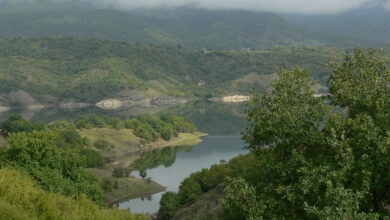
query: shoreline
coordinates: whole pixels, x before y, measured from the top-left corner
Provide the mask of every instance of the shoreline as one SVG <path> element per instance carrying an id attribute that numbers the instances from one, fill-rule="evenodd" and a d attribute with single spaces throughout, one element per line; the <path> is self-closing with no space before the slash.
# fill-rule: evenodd
<path id="1" fill-rule="evenodd" d="M 167 189 L 167 187 L 163 186 L 164 188 L 163 190 L 147 191 L 149 192 L 136 193 L 125 195 L 123 196 L 110 201 L 104 202 L 109 206 L 110 206 L 116 203 L 118 203 L 133 199 L 135 199 L 145 197 L 156 194 L 161 192 L 165 192 Z"/>
<path id="2" fill-rule="evenodd" d="M 112 177 L 112 170 L 119 167 L 128 168 L 132 166 L 136 160 L 141 159 L 143 153 L 170 147 L 185 147 L 194 146 L 202 142 L 201 137 L 208 136 L 208 134 L 201 132 L 196 132 L 194 133 L 180 133 L 178 137 L 175 137 L 168 141 L 160 139 L 160 140 L 147 144 L 143 144 L 134 149 L 129 150 L 119 157 L 104 165 L 104 167 L 92 169 L 93 172 L 98 176 L 100 180 L 104 178 L 109 178 L 113 183 L 118 182 L 119 187 L 109 192 L 104 192 L 105 205 L 111 205 L 117 202 L 149 196 L 158 193 L 166 191 L 166 187 L 152 180 L 138 178 L 133 176 L 120 178 Z"/>

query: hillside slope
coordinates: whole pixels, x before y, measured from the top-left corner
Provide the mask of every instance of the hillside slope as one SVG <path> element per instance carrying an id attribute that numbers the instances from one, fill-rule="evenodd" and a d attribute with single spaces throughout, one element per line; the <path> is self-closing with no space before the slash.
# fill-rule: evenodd
<path id="1" fill-rule="evenodd" d="M 188 8 L 141 10 L 127 11 L 119 11 L 107 8 L 97 8 L 91 5 L 74 1 L 67 1 L 63 3 L 57 3 L 41 0 L 36 3 L 13 4 L 0 6 L 0 37 L 12 38 L 17 37 L 72 37 L 95 38 L 124 41 L 140 42 L 158 45 L 183 46 L 187 48 L 198 49 L 206 48 L 211 49 L 225 49 L 262 48 L 272 46 L 325 45 L 351 45 L 352 41 L 334 38 L 329 36 L 325 37 L 312 33 L 290 23 L 278 15 L 267 13 L 259 13 L 246 11 L 230 10 L 211 11 L 202 9 Z"/>
<path id="2" fill-rule="evenodd" d="M 291 23 L 309 31 L 342 37 L 350 39 L 354 39 L 361 42 L 358 46 L 369 46 L 373 47 L 382 46 L 390 46 L 390 12 L 382 8 L 366 8 L 364 9 L 358 9 L 334 15 L 293 15 L 283 16 Z"/>
<path id="3" fill-rule="evenodd" d="M 76 199 L 71 198 L 48 192 L 42 190 L 37 185 L 30 177 L 15 170 L 6 168 L 2 168 L 0 171 L 0 219 L 15 219 L 19 220 L 36 219 L 110 219 L 144 220 L 149 219 L 147 216 L 130 214 L 127 210 L 111 209 L 105 209 L 93 203 L 84 196 L 83 195 Z"/>
<path id="4" fill-rule="evenodd" d="M 278 47 L 265 51 L 196 51 L 167 47 L 150 46 L 145 44 L 113 42 L 101 40 L 62 38 L 40 38 L 36 39 L 0 39 L 0 106 L 9 105 L 30 105 L 36 103 L 55 103 L 67 101 L 96 102 L 108 98 L 133 99 L 129 101 L 135 102 L 145 96 L 158 96 L 163 98 L 167 95 L 189 99 L 211 97 L 223 94 L 250 93 L 252 88 L 262 91 L 267 88 L 272 74 L 279 70 L 280 66 L 291 67 L 299 65 L 308 69 L 316 79 L 323 80 L 327 75 L 327 70 L 322 67 L 332 59 L 338 59 L 345 51 L 344 49 L 324 48 L 292 48 Z M 164 104 L 163 100 L 155 104 Z"/>

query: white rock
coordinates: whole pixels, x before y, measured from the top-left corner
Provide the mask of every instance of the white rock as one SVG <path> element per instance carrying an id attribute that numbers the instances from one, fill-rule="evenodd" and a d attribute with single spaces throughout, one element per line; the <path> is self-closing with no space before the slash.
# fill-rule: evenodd
<path id="1" fill-rule="evenodd" d="M 122 106 L 122 102 L 120 100 L 114 99 L 105 99 L 107 100 L 103 100 L 95 104 L 98 107 L 104 109 L 117 109 L 121 107 Z"/>

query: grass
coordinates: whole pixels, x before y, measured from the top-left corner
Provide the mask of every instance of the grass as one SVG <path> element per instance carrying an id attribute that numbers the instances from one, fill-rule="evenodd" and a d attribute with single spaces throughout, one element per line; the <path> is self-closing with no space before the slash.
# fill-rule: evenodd
<path id="1" fill-rule="evenodd" d="M 139 179 L 134 177 L 124 178 L 116 178 L 112 177 L 112 180 L 118 182 L 118 189 L 113 189 L 113 191 L 104 193 L 104 199 L 107 203 L 111 203 L 134 198 L 138 198 L 144 196 L 148 196 L 155 193 L 161 192 L 166 190 L 166 187 L 162 186 L 154 181 L 150 180 Z"/>
<path id="2" fill-rule="evenodd" d="M 109 147 L 102 149 L 97 149 L 103 156 L 112 158 L 113 159 L 117 158 L 129 153 L 142 149 L 141 140 L 140 138 L 136 137 L 131 129 L 118 129 L 120 130 L 109 128 L 95 128 L 91 129 L 86 129 L 80 130 L 81 135 L 88 138 L 91 142 L 93 144 L 100 139 L 104 140 L 109 143 Z"/>
<path id="3" fill-rule="evenodd" d="M 124 200 L 146 196 L 156 193 L 161 192 L 166 190 L 167 188 L 151 180 L 134 178 L 136 177 L 120 178 L 112 177 L 110 169 L 104 168 L 97 168 L 92 170 L 98 175 L 99 179 L 105 177 L 111 180 L 112 183 L 118 182 L 118 188 L 114 189 L 110 192 L 104 192 L 104 199 L 105 203 L 110 204 Z"/>
<path id="4" fill-rule="evenodd" d="M 200 132 L 195 132 L 197 133 L 179 133 L 178 137 L 175 137 L 170 140 L 171 141 L 166 141 L 161 139 L 146 146 L 149 147 L 152 151 L 152 149 L 169 147 L 186 146 L 192 146 L 197 144 L 201 142 L 201 139 L 198 137 L 203 135 L 205 135 L 204 134 Z"/>
<path id="5" fill-rule="evenodd" d="M 2 136 L 0 134 L 0 146 L 3 146 L 8 144 L 7 140 Z"/>
<path id="6" fill-rule="evenodd" d="M 71 219 L 75 220 L 80 219 L 108 219 L 120 219 L 137 220 L 150 219 L 144 215 L 136 215 L 132 214 L 126 210 L 112 209 L 103 208 L 95 204 L 84 196 L 82 195 L 75 199 L 44 191 L 39 188 L 33 180 L 28 176 L 12 169 L 2 168 L 4 169 L 0 169 L 0 219 L 57 219 Z"/>

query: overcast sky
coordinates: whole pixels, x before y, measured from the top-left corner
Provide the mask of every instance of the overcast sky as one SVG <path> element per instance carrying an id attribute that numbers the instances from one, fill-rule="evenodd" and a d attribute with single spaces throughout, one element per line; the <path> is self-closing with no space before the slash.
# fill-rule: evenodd
<path id="1" fill-rule="evenodd" d="M 190 5 L 202 8 L 215 9 L 241 9 L 259 11 L 266 11 L 280 13 L 320 14 L 333 14 L 363 7 L 378 6 L 383 7 L 390 10 L 390 0 L 77 0 L 75 1 L 87 2 L 91 2 L 100 6 L 107 7 L 113 7 L 119 9 L 149 8 L 164 7 L 173 7 Z M 15 2 L 18 1 L 35 1 L 33 0 L 0 0 L 0 2 L 5 1 Z M 68 0 L 51 0 L 54 1 L 70 1 Z"/>

